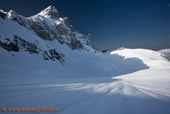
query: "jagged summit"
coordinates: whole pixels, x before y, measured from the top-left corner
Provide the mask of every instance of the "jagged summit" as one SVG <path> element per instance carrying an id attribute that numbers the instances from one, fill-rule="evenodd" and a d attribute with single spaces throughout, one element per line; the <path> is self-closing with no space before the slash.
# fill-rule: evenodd
<path id="1" fill-rule="evenodd" d="M 59 18 L 58 10 L 57 10 L 55 6 L 50 6 L 46 8 L 39 13 L 39 14 L 44 16 L 47 17 L 54 18 L 55 19 Z"/>

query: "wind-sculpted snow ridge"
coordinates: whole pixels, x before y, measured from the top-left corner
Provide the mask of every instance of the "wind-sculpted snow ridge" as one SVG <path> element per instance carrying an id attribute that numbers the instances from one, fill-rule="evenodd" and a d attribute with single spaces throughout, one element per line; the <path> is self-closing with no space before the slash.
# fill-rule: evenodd
<path id="1" fill-rule="evenodd" d="M 144 64 L 145 64 L 151 68 L 151 69 L 156 68 L 162 68 L 160 69 L 168 68 L 170 67 L 169 64 L 168 60 L 163 57 L 161 57 L 161 53 L 155 51 L 143 49 L 129 49 L 125 48 L 121 50 L 117 50 L 110 53 L 113 54 L 117 54 L 121 56 L 124 56 L 126 58 L 131 58 L 133 57 L 140 58 L 140 60 L 142 60 Z"/>

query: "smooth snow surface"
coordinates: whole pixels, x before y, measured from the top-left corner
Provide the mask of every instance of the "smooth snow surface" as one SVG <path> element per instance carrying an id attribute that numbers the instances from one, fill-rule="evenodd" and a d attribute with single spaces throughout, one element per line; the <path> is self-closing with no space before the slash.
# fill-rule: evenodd
<path id="1" fill-rule="evenodd" d="M 67 56 L 65 65 L 61 65 L 56 62 L 45 61 L 33 55 L 20 53 L 13 56 L 9 53 L 1 48 L 0 49 L 1 54 L 0 67 L 1 78 L 0 81 L 0 107 L 17 107 L 21 108 L 24 107 L 28 108 L 32 107 L 36 108 L 43 107 L 59 107 L 58 114 L 170 114 L 170 63 L 167 59 L 163 58 L 159 52 L 143 49 L 124 49 L 111 52 L 111 54 L 98 54 L 75 51 L 71 53 L 65 48 Z M 51 114 L 57 112 L 42 112 L 45 114 Z M 20 112 L 11 112 L 14 114 L 20 114 Z M 26 114 L 30 114 L 32 112 L 22 112 Z M 10 112 L 5 112 L 5 114 L 12 113 Z"/>

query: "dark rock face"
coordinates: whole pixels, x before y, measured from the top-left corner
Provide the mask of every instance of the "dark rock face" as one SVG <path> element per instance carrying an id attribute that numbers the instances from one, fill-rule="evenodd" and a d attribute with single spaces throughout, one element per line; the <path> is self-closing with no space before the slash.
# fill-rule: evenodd
<path id="1" fill-rule="evenodd" d="M 70 36 L 70 39 L 67 40 L 70 40 L 70 43 L 67 42 L 66 44 L 72 49 L 83 49 L 83 46 L 79 40 L 78 41 L 74 33 L 73 34 L 71 30 L 71 34 L 66 27 L 62 24 L 54 25 L 57 26 L 53 28 L 49 28 L 47 24 L 46 26 L 46 23 L 43 23 L 43 25 L 37 22 L 33 22 L 31 23 L 31 27 L 42 39 L 47 40 L 53 41 L 51 40 L 56 39 L 58 40 L 60 44 L 64 44 L 66 42 L 59 36 L 63 35 Z M 68 19 L 69 18 L 65 18 L 63 22 L 69 27 L 70 27 L 70 25 Z"/>
<path id="2" fill-rule="evenodd" d="M 44 29 L 43 26 L 40 26 L 42 25 L 37 22 L 32 22 L 31 27 L 37 34 L 39 36 L 43 39 L 46 40 L 52 40 L 50 35 L 49 32 Z"/>
<path id="3" fill-rule="evenodd" d="M 70 24 L 68 18 L 66 17 L 64 17 L 62 21 L 64 22 L 66 26 L 70 28 Z"/>
<path id="4" fill-rule="evenodd" d="M 3 13 L 0 9 L 0 17 L 4 19 L 7 17 L 7 14 Z"/>
<path id="5" fill-rule="evenodd" d="M 0 46 L 10 52 L 11 51 L 15 52 L 19 52 L 19 49 L 17 40 L 15 38 L 14 40 L 10 42 L 10 39 L 8 38 L 3 38 L 8 42 L 4 42 L 0 41 Z"/>
<path id="6" fill-rule="evenodd" d="M 8 43 L 10 44 L 4 43 L 0 41 L 0 46 L 10 52 L 10 51 L 19 52 L 19 47 L 17 45 L 12 42 Z"/>
<path id="7" fill-rule="evenodd" d="M 9 38 L 3 38 L 7 41 L 3 42 L 0 41 L 0 46 L 6 50 L 10 52 L 12 51 L 15 52 L 19 52 L 19 50 L 23 50 L 30 53 L 30 54 L 34 54 L 38 55 L 41 54 L 43 56 L 44 60 L 49 60 L 56 61 L 56 60 L 63 64 L 64 62 L 64 55 L 60 53 L 58 53 L 55 49 L 43 50 L 38 47 L 37 47 L 38 42 L 34 43 L 32 43 L 28 42 L 21 38 L 16 35 L 14 35 L 14 40 L 12 41 L 11 42 Z"/>
<path id="8" fill-rule="evenodd" d="M 35 21 L 30 20 L 30 24 L 31 28 L 35 31 L 33 32 L 36 32 L 38 36 L 39 36 L 43 39 L 46 40 L 50 40 L 50 41 L 54 39 L 57 39 L 58 41 L 58 35 L 68 35 L 68 31 L 62 24 L 54 25 L 53 29 L 52 27 L 51 29 L 47 24 L 43 22 L 43 24 Z"/>
<path id="9" fill-rule="evenodd" d="M 51 61 L 59 60 L 62 64 L 64 61 L 62 58 L 65 56 L 63 54 L 59 54 L 58 51 L 57 53 L 55 49 L 51 49 L 51 50 L 48 51 L 50 52 L 44 51 L 43 54 L 43 58 L 46 60 L 53 60 Z"/>
<path id="10" fill-rule="evenodd" d="M 57 27 L 58 33 L 60 35 L 68 35 L 69 34 L 67 29 L 62 25 L 64 24 L 59 24 L 55 27 Z"/>
<path id="11" fill-rule="evenodd" d="M 71 43 L 69 44 L 70 48 L 74 50 L 75 49 L 83 49 L 83 46 L 80 41 L 74 38 L 72 40 L 71 38 Z"/>
<path id="12" fill-rule="evenodd" d="M 104 53 L 105 53 L 109 51 L 110 50 L 106 48 L 106 49 L 101 50 L 103 54 Z"/>
<path id="13" fill-rule="evenodd" d="M 39 52 L 39 51 L 35 43 L 32 43 L 28 42 L 21 38 L 16 35 L 14 35 L 14 41 L 15 41 L 19 44 L 17 45 L 21 45 L 20 49 L 21 48 L 26 50 L 25 51 L 29 52 L 31 54 L 35 53 L 36 54 L 40 53 Z"/>

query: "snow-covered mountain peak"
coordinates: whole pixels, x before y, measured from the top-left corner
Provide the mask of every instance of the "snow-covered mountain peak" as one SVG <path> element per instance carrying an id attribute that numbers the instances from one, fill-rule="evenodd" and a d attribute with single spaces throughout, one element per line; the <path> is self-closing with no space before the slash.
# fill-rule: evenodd
<path id="1" fill-rule="evenodd" d="M 9 52 L 21 53 L 25 53 L 27 52 L 31 54 L 38 55 L 42 56 L 45 60 L 50 60 L 54 61 L 57 60 L 61 62 L 62 63 L 64 62 L 67 54 L 70 54 L 74 52 L 71 50 L 76 50 L 80 51 L 80 50 L 94 53 L 96 52 L 96 48 L 95 46 L 89 37 L 82 34 L 76 30 L 71 26 L 69 21 L 67 17 L 63 18 L 59 17 L 57 9 L 53 6 L 50 6 L 45 9 L 39 13 L 35 15 L 29 17 L 25 17 L 19 14 L 12 10 L 8 12 L 3 12 L 5 11 L 0 10 L 0 46 L 4 49 Z M 64 47 L 65 51 L 63 49 Z"/>
<path id="2" fill-rule="evenodd" d="M 46 16 L 44 17 L 49 17 L 53 19 L 58 19 L 59 17 L 58 11 L 55 6 L 50 6 L 46 8 L 39 13 L 39 15 Z"/>

